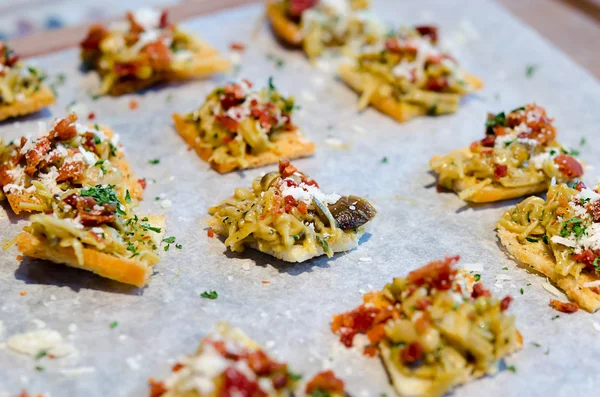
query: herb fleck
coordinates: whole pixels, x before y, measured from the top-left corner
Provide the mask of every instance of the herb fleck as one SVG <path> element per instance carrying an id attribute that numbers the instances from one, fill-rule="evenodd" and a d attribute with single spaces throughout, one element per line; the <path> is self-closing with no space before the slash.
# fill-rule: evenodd
<path id="1" fill-rule="evenodd" d="M 116 328 L 118 326 L 118 322 L 116 321 L 114 321 L 109 324 L 109 328 L 112 329 Z"/>
<path id="2" fill-rule="evenodd" d="M 201 297 L 213 300 L 217 298 L 218 297 L 218 293 L 216 291 L 212 290 L 208 291 L 204 291 L 201 295 Z"/>

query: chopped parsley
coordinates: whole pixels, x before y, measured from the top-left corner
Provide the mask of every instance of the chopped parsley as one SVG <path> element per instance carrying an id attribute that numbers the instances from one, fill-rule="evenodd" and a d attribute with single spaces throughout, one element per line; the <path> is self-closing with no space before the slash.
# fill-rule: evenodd
<path id="1" fill-rule="evenodd" d="M 493 115 L 490 114 L 488 117 L 488 122 L 487 120 L 485 124 L 487 131 L 485 131 L 489 134 L 494 134 L 493 131 L 493 127 L 500 125 L 501 126 L 506 126 L 506 115 L 504 112 L 500 112 L 499 114 Z"/>
<path id="2" fill-rule="evenodd" d="M 387 157 L 383 157 L 380 162 L 384 164 L 387 164 L 388 163 L 388 159 Z"/>
<path id="3" fill-rule="evenodd" d="M 316 237 L 317 241 L 323 248 L 323 249 L 326 253 L 330 251 L 329 245 L 328 245 L 327 241 L 326 241 L 321 237 L 317 235 Z"/>
<path id="4" fill-rule="evenodd" d="M 39 372 L 43 372 L 44 370 L 44 368 L 40 366 L 35 366 L 35 370 Z"/>
<path id="5" fill-rule="evenodd" d="M 46 350 L 41 350 L 36 353 L 35 358 L 37 360 L 42 358 L 48 355 Z"/>
<path id="6" fill-rule="evenodd" d="M 535 243 L 539 242 L 539 239 L 536 238 L 526 237 L 526 240 L 529 242 Z"/>
<path id="7" fill-rule="evenodd" d="M 586 138 L 584 137 L 582 137 L 580 141 L 580 146 L 584 146 L 586 143 Z"/>
<path id="8" fill-rule="evenodd" d="M 524 289 L 522 288 L 520 288 L 520 294 L 523 295 L 524 293 Z"/>
<path id="9" fill-rule="evenodd" d="M 175 246 L 177 249 L 182 249 L 182 244 L 178 243 L 176 243 Z"/>
<path id="10" fill-rule="evenodd" d="M 266 55 L 266 58 L 270 61 L 274 62 L 274 64 L 277 69 L 281 69 L 285 65 L 285 61 L 281 58 L 280 58 L 275 55 L 270 53 Z"/>
<path id="11" fill-rule="evenodd" d="M 133 252 L 130 258 L 132 258 L 138 255 L 139 255 L 139 253 L 133 243 L 129 242 L 128 242 L 126 247 L 127 251 Z"/>
<path id="12" fill-rule="evenodd" d="M 157 196 L 156 198 L 155 196 L 155 201 L 159 201 L 160 199 L 161 198 Z"/>
<path id="13" fill-rule="evenodd" d="M 91 197 L 95 200 L 98 205 L 115 204 L 117 213 L 125 216 L 125 212 L 120 208 L 121 204 L 117 197 L 114 189 L 116 185 L 108 185 L 104 186 L 100 185 L 97 185 L 94 187 L 85 188 L 80 191 L 80 197 Z"/>
<path id="14" fill-rule="evenodd" d="M 474 280 L 477 282 L 480 281 L 481 277 L 479 274 L 475 274 L 474 276 Z"/>
<path id="15" fill-rule="evenodd" d="M 104 168 L 104 164 L 105 160 L 99 160 L 93 165 L 98 166 L 100 166 L 101 170 L 103 170 L 101 171 L 105 173 L 108 171 Z"/>
<path id="16" fill-rule="evenodd" d="M 274 91 L 276 90 L 276 88 L 273 82 L 273 78 L 271 75 L 268 80 L 268 84 L 269 90 Z"/>
<path id="17" fill-rule="evenodd" d="M 201 295 L 201 297 L 213 300 L 217 298 L 218 297 L 218 293 L 216 291 L 212 290 L 208 291 L 204 291 Z"/>
<path id="18" fill-rule="evenodd" d="M 109 328 L 112 329 L 116 328 L 119 324 L 117 321 L 114 321 L 109 324 Z"/>
<path id="19" fill-rule="evenodd" d="M 537 68 L 537 66 L 535 65 L 528 65 L 526 68 L 526 77 L 528 78 L 532 78 Z"/>
<path id="20" fill-rule="evenodd" d="M 582 219 L 574 217 L 566 221 L 563 221 L 561 227 L 560 234 L 563 238 L 574 234 L 577 239 L 584 235 L 586 230 L 586 226 L 581 225 Z"/>
<path id="21" fill-rule="evenodd" d="M 597 271 L 600 271 L 600 257 L 596 257 L 593 262 L 593 265 Z"/>
<path id="22" fill-rule="evenodd" d="M 167 238 L 166 238 L 162 240 L 162 241 L 170 244 L 175 242 L 176 238 L 177 237 L 172 236 Z"/>
<path id="23" fill-rule="evenodd" d="M 302 379 L 302 375 L 301 374 L 297 374 L 290 371 L 288 371 L 288 376 L 294 381 L 298 381 Z"/>
<path id="24" fill-rule="evenodd" d="M 541 346 L 542 345 L 536 342 L 532 342 L 531 344 L 537 348 L 540 348 Z"/>
<path id="25" fill-rule="evenodd" d="M 512 372 L 515 373 L 516 373 L 516 367 L 513 365 L 508 365 L 506 368 L 507 370 Z"/>
<path id="26" fill-rule="evenodd" d="M 555 315 L 554 318 L 553 316 L 551 320 L 554 320 L 559 318 L 560 316 L 559 315 Z"/>
<path id="27" fill-rule="evenodd" d="M 506 270 L 504 271 L 508 270 L 508 267 L 503 267 L 502 270 Z"/>
<path id="28" fill-rule="evenodd" d="M 146 231 L 150 230 L 151 231 L 158 233 L 160 233 L 162 229 L 161 228 L 153 227 L 152 225 L 148 224 L 141 224 L 141 228 Z"/>
<path id="29" fill-rule="evenodd" d="M 549 240 L 547 235 L 545 235 L 542 237 L 542 241 L 546 244 L 549 244 Z"/>
<path id="30" fill-rule="evenodd" d="M 156 165 L 160 163 L 160 159 L 156 158 L 158 159 L 152 159 L 148 161 L 149 164 Z"/>

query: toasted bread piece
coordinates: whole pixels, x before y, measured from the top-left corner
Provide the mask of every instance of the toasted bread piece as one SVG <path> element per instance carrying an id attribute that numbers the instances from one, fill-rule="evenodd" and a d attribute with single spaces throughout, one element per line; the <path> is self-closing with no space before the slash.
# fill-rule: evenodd
<path id="1" fill-rule="evenodd" d="M 383 113 L 388 115 L 399 122 L 405 122 L 419 116 L 427 115 L 428 110 L 426 107 L 401 101 L 397 101 L 388 95 L 384 95 L 379 89 L 369 95 L 369 103 L 359 103 L 360 110 L 370 104 Z M 360 72 L 354 65 L 348 64 L 342 64 L 338 72 L 343 81 L 351 88 L 361 95 L 365 90 L 372 76 L 368 73 Z M 479 78 L 467 74 L 466 79 L 475 89 L 479 89 L 484 86 L 482 82 Z M 445 95 L 454 95 L 458 96 L 458 94 L 442 94 Z"/>
<path id="2" fill-rule="evenodd" d="M 9 105 L 0 105 L 0 121 L 14 117 L 27 115 L 38 111 L 54 103 L 55 101 L 55 97 L 52 91 L 49 87 L 42 85 L 38 91 L 22 100 Z"/>
<path id="3" fill-rule="evenodd" d="M 279 133 L 277 140 L 272 142 L 275 146 L 275 150 L 271 151 L 266 151 L 256 155 L 247 154 L 245 158 L 249 165 L 247 169 L 260 167 L 271 164 L 277 164 L 280 158 L 284 157 L 290 159 L 294 159 L 307 157 L 313 154 L 315 150 L 315 144 L 307 139 L 299 130 Z M 194 123 L 187 122 L 184 115 L 178 114 L 173 114 L 173 118 L 176 130 L 183 138 L 197 153 L 202 159 L 208 162 L 214 150 L 210 148 L 202 147 L 201 143 L 198 137 L 196 126 Z M 237 162 L 233 161 L 226 163 L 218 164 L 214 162 L 210 162 L 211 167 L 220 173 L 227 173 L 240 168 Z"/>
<path id="4" fill-rule="evenodd" d="M 228 72 L 231 68 L 231 63 L 229 59 L 218 54 L 217 50 L 208 44 L 198 39 L 194 39 L 198 42 L 198 49 L 190 63 L 185 63 L 185 67 L 179 67 L 167 73 L 162 73 L 148 79 L 117 82 L 113 84 L 107 94 L 114 96 L 118 96 L 132 92 L 136 92 L 162 82 L 175 82 L 206 78 L 214 74 Z"/>
<path id="5" fill-rule="evenodd" d="M 509 253 L 513 256 L 522 264 L 546 276 L 561 289 L 565 292 L 568 298 L 576 302 L 580 307 L 589 312 L 594 312 L 600 308 L 600 294 L 593 289 L 588 287 L 584 287 L 585 283 L 597 280 L 583 271 L 577 279 L 571 275 L 563 276 L 555 273 L 555 260 L 553 254 L 546 244 L 540 241 L 536 243 L 528 242 L 520 243 L 518 239 L 518 234 L 509 231 L 501 227 L 497 232 L 500 241 Z"/>
<path id="6" fill-rule="evenodd" d="M 425 396 L 429 397 L 440 396 L 440 390 L 432 390 L 432 384 L 431 380 L 417 377 L 410 377 L 405 375 L 397 369 L 393 362 L 391 354 L 391 350 L 387 344 L 381 343 L 379 346 L 379 352 L 382 361 L 394 388 L 397 392 L 399 396 Z M 468 368 L 464 368 L 462 373 L 459 373 L 460 382 L 458 384 L 454 383 L 454 373 L 448 378 L 448 386 L 444 389 L 446 390 L 453 385 L 458 386 L 466 383 L 474 379 L 481 378 L 487 374 L 481 371 L 475 372 L 471 372 Z M 520 332 L 516 330 L 515 338 L 517 342 L 515 348 L 509 353 L 513 353 L 521 349 L 523 344 L 523 338 Z"/>
<path id="7" fill-rule="evenodd" d="M 272 1 L 266 0 L 266 15 L 276 36 L 288 44 L 294 46 L 302 46 L 303 37 L 300 25 L 287 18 L 281 5 Z"/>
<path id="8" fill-rule="evenodd" d="M 535 194 L 547 191 L 548 185 L 545 181 L 536 185 L 517 187 L 505 187 L 498 183 L 492 182 L 477 190 L 476 186 L 483 181 L 474 177 L 467 177 L 462 180 L 456 180 L 452 188 L 459 196 L 463 200 L 475 203 L 487 203 L 511 199 Z M 440 168 L 435 166 L 443 157 L 456 155 L 463 156 L 468 159 L 473 155 L 468 147 L 450 152 L 447 156 L 435 156 L 430 159 L 430 165 L 434 172 L 440 174 Z M 473 190 L 471 193 L 469 189 Z"/>
<path id="9" fill-rule="evenodd" d="M 106 278 L 140 287 L 146 286 L 153 268 L 143 261 L 119 258 L 90 248 L 83 248 L 84 265 L 80 265 L 73 248 L 69 247 L 51 246 L 47 240 L 35 236 L 27 232 L 22 232 L 17 237 L 18 250 L 28 257 L 43 259 L 92 272 Z M 163 237 L 167 219 L 162 215 L 146 215 L 152 225 L 161 229 L 160 233 L 148 231 L 154 243 L 159 247 Z"/>

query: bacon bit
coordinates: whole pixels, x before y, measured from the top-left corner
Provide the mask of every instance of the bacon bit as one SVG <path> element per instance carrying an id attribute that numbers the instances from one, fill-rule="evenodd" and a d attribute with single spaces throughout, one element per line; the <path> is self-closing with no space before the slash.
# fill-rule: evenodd
<path id="1" fill-rule="evenodd" d="M 243 52 L 244 51 L 246 47 L 245 44 L 238 42 L 233 42 L 231 43 L 230 44 L 230 49 L 237 51 Z"/>
<path id="2" fill-rule="evenodd" d="M 88 119 L 90 120 L 94 120 L 95 118 L 95 114 L 96 113 L 92 112 L 88 114 Z"/>
<path id="3" fill-rule="evenodd" d="M 292 175 L 298 171 L 297 168 L 292 165 L 288 159 L 280 159 L 279 164 L 279 174 L 280 172 L 282 178 L 286 178 Z"/>
<path id="4" fill-rule="evenodd" d="M 376 346 L 370 345 L 368 346 L 366 346 L 363 351 L 363 354 L 369 357 L 373 357 L 377 354 L 378 350 Z"/>
<path id="5" fill-rule="evenodd" d="M 58 175 L 55 182 L 60 183 L 70 181 L 80 181 L 83 179 L 85 168 L 84 162 L 71 162 L 69 163 L 65 163 L 58 171 Z"/>
<path id="6" fill-rule="evenodd" d="M 138 184 L 143 188 L 141 189 L 146 189 L 147 185 L 147 182 L 145 178 L 140 178 L 139 180 L 138 178 Z"/>
<path id="7" fill-rule="evenodd" d="M 385 338 L 385 324 L 379 324 L 369 330 L 366 334 L 371 344 L 375 344 Z"/>
<path id="8" fill-rule="evenodd" d="M 255 381 L 252 381 L 246 378 L 244 374 L 232 367 L 228 367 L 225 371 L 223 391 L 221 392 L 223 396 L 230 396 L 234 395 L 234 391 L 238 393 L 242 396 L 263 397 L 266 395 Z"/>
<path id="9" fill-rule="evenodd" d="M 489 135 L 480 141 L 480 144 L 485 147 L 494 147 L 496 138 L 497 137 L 493 135 Z"/>
<path id="10" fill-rule="evenodd" d="M 27 292 L 25 291 L 20 291 L 20 296 L 26 296 L 27 294 Z"/>
<path id="11" fill-rule="evenodd" d="M 99 50 L 100 43 L 104 38 L 108 37 L 109 33 L 102 25 L 98 24 L 91 25 L 87 35 L 84 40 L 79 44 L 83 50 L 94 51 Z"/>
<path id="12" fill-rule="evenodd" d="M 297 205 L 297 207 L 298 211 L 302 214 L 307 214 L 308 211 L 308 207 L 306 203 L 302 201 Z"/>
<path id="13" fill-rule="evenodd" d="M 452 267 L 460 258 L 458 255 L 453 257 L 447 257 L 444 259 L 431 262 L 429 264 L 410 272 L 407 277 L 408 282 L 418 285 L 424 285 L 441 290 L 446 290 L 450 288 L 453 280 L 457 271 Z"/>
<path id="14" fill-rule="evenodd" d="M 416 362 L 420 360 L 424 354 L 424 350 L 421 344 L 417 342 L 413 342 L 401 350 L 400 357 L 401 361 L 407 364 L 411 364 Z"/>
<path id="15" fill-rule="evenodd" d="M 554 158 L 554 162 L 558 167 L 560 171 L 564 175 L 569 178 L 573 178 L 582 176 L 584 172 L 581 165 L 576 159 L 568 155 L 562 154 Z"/>
<path id="16" fill-rule="evenodd" d="M 176 372 L 185 367 L 184 366 L 184 365 L 180 363 L 175 363 L 177 364 L 174 364 L 172 368 L 172 372 Z"/>
<path id="17" fill-rule="evenodd" d="M 258 351 L 250 352 L 246 357 L 247 363 L 251 370 L 260 376 L 268 375 L 272 371 L 273 363 L 271 359 L 261 350 L 256 350 Z"/>
<path id="18" fill-rule="evenodd" d="M 135 33 L 140 33 L 144 31 L 145 30 L 143 26 L 138 23 L 135 19 L 133 13 L 129 11 L 126 15 L 127 20 L 130 22 L 130 32 Z"/>
<path id="19" fill-rule="evenodd" d="M 113 66 L 113 69 L 116 75 L 123 77 L 126 76 L 135 76 L 138 70 L 138 64 L 134 62 L 115 62 Z"/>
<path id="20" fill-rule="evenodd" d="M 501 311 L 506 311 L 509 307 L 513 299 L 511 296 L 505 296 L 501 301 L 500 307 Z"/>
<path id="21" fill-rule="evenodd" d="M 138 101 L 132 99 L 131 101 L 130 99 L 129 106 L 130 110 L 134 110 L 138 108 Z"/>
<path id="22" fill-rule="evenodd" d="M 169 26 L 168 17 L 168 12 L 167 10 L 163 10 L 160 17 L 159 28 L 164 29 L 168 27 Z"/>
<path id="23" fill-rule="evenodd" d="M 297 205 L 297 202 L 294 197 L 290 196 L 286 196 L 285 195 L 284 200 L 285 205 L 284 210 L 287 214 L 288 213 Z"/>
<path id="24" fill-rule="evenodd" d="M 98 206 L 96 200 L 91 197 L 79 197 L 73 194 L 63 200 L 67 203 L 76 208 L 82 225 L 92 227 L 113 222 L 116 220 L 116 206 L 113 204 L 103 204 L 102 206 Z"/>
<path id="25" fill-rule="evenodd" d="M 578 262 L 585 264 L 585 265 L 593 268 L 594 267 L 593 263 L 597 256 L 593 251 L 589 250 L 585 250 L 580 253 L 574 253 L 573 255 L 573 259 Z"/>
<path id="26" fill-rule="evenodd" d="M 422 25 L 420 26 L 416 26 L 415 29 L 420 35 L 424 37 L 428 37 L 433 44 L 437 43 L 438 39 L 438 28 L 435 26 L 426 25 Z"/>
<path id="27" fill-rule="evenodd" d="M 305 175 L 302 175 L 301 179 L 302 183 L 306 184 L 308 186 L 313 186 L 319 188 L 319 186 L 317 182 L 313 179 L 309 178 Z"/>
<path id="28" fill-rule="evenodd" d="M 168 390 L 165 385 L 163 381 L 157 381 L 152 378 L 149 378 L 148 383 L 149 381 L 150 391 L 150 397 L 160 397 L 164 395 Z"/>
<path id="29" fill-rule="evenodd" d="M 362 305 L 352 311 L 334 316 L 331 327 L 333 332 L 340 335 L 340 341 L 347 347 L 352 347 L 354 336 L 359 333 L 366 333 L 373 325 L 376 316 L 382 310 L 375 308 Z"/>
<path id="30" fill-rule="evenodd" d="M 580 181 L 576 184 L 575 189 L 581 192 L 582 190 L 586 188 L 586 184 L 585 186 L 584 182 Z"/>
<path id="31" fill-rule="evenodd" d="M 315 6 L 318 2 L 318 0 L 291 0 L 289 6 L 288 12 L 291 16 L 296 17 L 300 17 L 304 11 Z"/>
<path id="32" fill-rule="evenodd" d="M 578 311 L 579 307 L 576 303 L 568 302 L 562 302 L 557 300 L 551 299 L 550 302 L 550 306 L 556 310 L 560 312 L 566 313 L 570 314 Z"/>
<path id="33" fill-rule="evenodd" d="M 239 126 L 239 122 L 227 115 L 218 115 L 214 118 L 220 123 L 228 130 L 231 132 L 237 132 Z M 233 138 L 229 136 L 228 137 L 224 138 L 223 141 L 228 142 L 232 140 L 233 140 Z M 226 141 L 226 138 L 230 139 Z"/>
<path id="34" fill-rule="evenodd" d="M 50 140 L 45 137 L 37 140 L 34 149 L 28 151 L 25 155 L 27 166 L 25 169 L 25 173 L 31 176 L 37 171 L 37 167 L 43 160 L 45 155 L 50 151 L 51 145 Z"/>
<path id="35" fill-rule="evenodd" d="M 212 229 L 208 229 L 207 234 L 209 238 L 213 238 L 215 235 L 214 231 Z"/>
<path id="36" fill-rule="evenodd" d="M 310 395 L 315 392 L 323 392 L 331 394 L 334 393 L 344 393 L 344 382 L 335 376 L 334 372 L 330 370 L 326 370 L 317 374 L 307 383 L 306 388 L 306 394 Z"/>
<path id="37" fill-rule="evenodd" d="M 491 298 L 491 294 L 489 290 L 485 288 L 483 284 L 479 282 L 473 285 L 473 290 L 471 296 L 473 299 L 477 299 L 477 298 L 482 296 L 487 298 Z"/>
<path id="38" fill-rule="evenodd" d="M 264 284 L 270 284 L 270 281 L 266 280 L 262 280 L 261 283 Z"/>
<path id="39" fill-rule="evenodd" d="M 171 64 L 171 57 L 169 48 L 166 46 L 162 40 L 158 40 L 150 43 L 145 46 L 142 52 L 148 55 L 150 65 L 154 70 L 159 71 L 163 71 L 169 69 Z"/>
<path id="40" fill-rule="evenodd" d="M 16 260 L 21 261 L 23 258 L 23 256 L 21 255 L 17 255 L 16 258 Z"/>
<path id="41" fill-rule="evenodd" d="M 384 45 L 386 50 L 396 54 L 409 54 L 416 55 L 417 51 L 418 50 L 414 47 L 407 46 L 405 47 L 401 47 L 399 41 L 395 38 L 388 38 L 387 40 L 386 38 Z"/>
<path id="42" fill-rule="evenodd" d="M 508 166 L 504 165 L 496 164 L 494 164 L 494 175 L 496 179 L 499 179 L 507 175 L 508 171 Z"/>
<path id="43" fill-rule="evenodd" d="M 428 90 L 439 92 L 444 91 L 449 86 L 449 82 L 447 78 L 442 76 L 438 76 L 436 77 L 430 77 L 425 84 L 425 88 Z"/>

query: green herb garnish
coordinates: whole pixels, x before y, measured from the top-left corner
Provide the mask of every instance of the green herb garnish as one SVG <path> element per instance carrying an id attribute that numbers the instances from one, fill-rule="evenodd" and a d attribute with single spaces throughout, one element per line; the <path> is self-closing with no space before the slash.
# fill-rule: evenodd
<path id="1" fill-rule="evenodd" d="M 218 293 L 216 291 L 212 290 L 208 291 L 204 291 L 201 295 L 201 297 L 213 300 L 217 298 L 218 297 Z"/>

